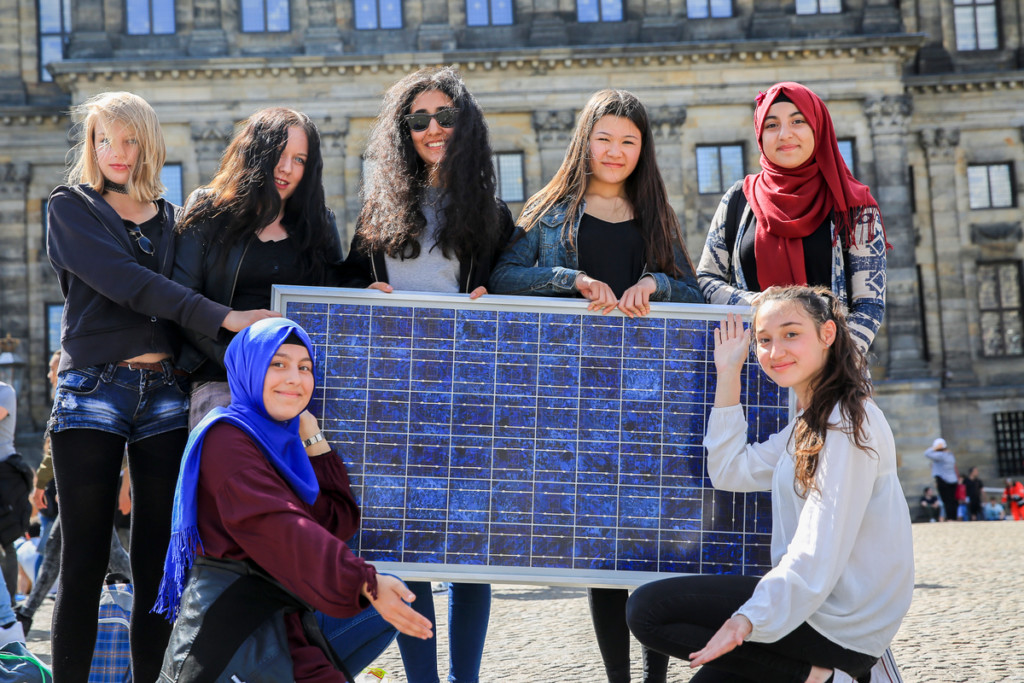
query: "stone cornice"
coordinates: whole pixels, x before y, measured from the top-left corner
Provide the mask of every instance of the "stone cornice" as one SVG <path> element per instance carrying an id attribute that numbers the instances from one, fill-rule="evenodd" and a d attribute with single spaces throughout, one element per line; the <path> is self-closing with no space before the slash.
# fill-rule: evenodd
<path id="1" fill-rule="evenodd" d="M 908 76 L 904 78 L 905 92 L 916 95 L 1010 90 L 1024 90 L 1024 70 L 981 73 L 962 73 L 920 76 Z"/>
<path id="2" fill-rule="evenodd" d="M 831 38 L 686 42 L 554 48 L 526 48 L 378 54 L 261 56 L 197 58 L 184 55 L 152 60 L 68 60 L 51 65 L 55 80 L 66 91 L 74 81 L 145 80 L 183 80 L 277 76 L 322 76 L 370 73 L 404 73 L 426 66 L 452 64 L 466 71 L 485 70 L 547 71 L 564 68 L 632 69 L 647 66 L 671 65 L 784 63 L 811 58 L 848 58 L 905 59 L 924 43 L 924 34 L 886 34 Z"/>
<path id="3" fill-rule="evenodd" d="M 37 126 L 45 123 L 58 124 L 66 124 L 69 120 L 68 114 L 63 111 L 64 107 L 59 108 L 51 107 L 10 107 L 6 108 L 0 107 L 0 126 L 4 127 L 21 126 Z"/>

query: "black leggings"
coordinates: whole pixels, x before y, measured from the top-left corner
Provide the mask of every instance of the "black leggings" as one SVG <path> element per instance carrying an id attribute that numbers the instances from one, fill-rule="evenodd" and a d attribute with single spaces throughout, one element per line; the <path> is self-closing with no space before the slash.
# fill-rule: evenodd
<path id="1" fill-rule="evenodd" d="M 956 521 L 958 506 L 956 499 L 956 483 L 949 483 L 937 475 L 935 477 L 937 492 L 943 504 L 945 515 L 947 521 Z"/>
<path id="2" fill-rule="evenodd" d="M 630 635 L 626 620 L 626 606 L 629 593 L 627 589 L 588 588 L 589 604 L 596 636 L 609 683 L 629 683 L 631 679 L 630 646 Z M 645 646 L 642 650 L 644 683 L 665 683 L 669 657 L 661 653 L 653 651 Z"/>
<path id="3" fill-rule="evenodd" d="M 105 576 L 119 482 L 119 475 L 126 439 L 115 434 L 89 429 L 70 429 L 52 434 L 53 463 L 62 519 L 61 579 L 53 614 L 52 643 L 52 665 L 55 679 L 64 683 L 84 683 L 88 677 L 96 636 L 100 590 Z M 169 541 L 172 502 L 187 431 L 180 428 L 127 445 L 132 494 L 130 557 L 134 597 L 130 628 L 133 680 L 157 681 L 171 626 L 162 615 L 152 613 Z"/>
<path id="4" fill-rule="evenodd" d="M 627 619 L 630 628 L 639 641 L 651 648 L 688 662 L 689 655 L 703 648 L 715 633 L 752 594 L 758 581 L 756 577 L 729 575 L 703 575 L 675 577 L 648 583 L 635 590 L 627 605 Z M 831 641 L 805 623 L 774 643 L 747 642 L 703 666 L 690 681 L 699 683 L 748 681 L 760 683 L 805 683 L 812 665 L 827 668 L 838 668 L 853 677 L 868 680 L 871 668 L 879 658 L 843 648 Z"/>

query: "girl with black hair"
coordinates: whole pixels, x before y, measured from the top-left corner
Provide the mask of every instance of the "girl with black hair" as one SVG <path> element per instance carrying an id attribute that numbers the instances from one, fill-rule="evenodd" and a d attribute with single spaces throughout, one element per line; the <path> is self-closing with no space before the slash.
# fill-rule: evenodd
<path id="1" fill-rule="evenodd" d="M 233 306 L 268 308 L 273 284 L 310 285 L 334 284 L 335 267 L 341 262 L 341 246 L 333 214 L 326 208 L 322 179 L 323 164 L 318 128 L 306 114 L 285 108 L 270 108 L 258 111 L 247 119 L 224 153 L 219 169 L 210 185 L 193 192 L 186 205 L 185 214 L 177 226 L 178 239 L 173 278 L 213 300 Z M 188 331 L 177 365 L 192 374 L 190 428 L 194 427 L 210 409 L 230 403 L 223 358 L 231 335 L 210 337 Z"/>
<path id="2" fill-rule="evenodd" d="M 495 178 L 487 127 L 479 106 L 454 68 L 422 69 L 402 79 L 387 91 L 364 156 L 368 173 L 362 192 L 364 202 L 344 269 L 344 285 L 373 288 L 386 292 L 401 290 L 466 293 L 473 299 L 485 294 L 491 268 L 514 228 L 508 207 L 495 196 Z M 490 610 L 490 586 L 486 584 L 454 583 L 449 585 L 450 682 L 477 683 Z M 400 634 L 398 641 L 409 683 L 438 683 L 436 639 L 421 640 Z M 417 595 L 414 608 L 433 622 L 434 608 L 429 582 L 408 582 L 409 588 Z"/>
<path id="3" fill-rule="evenodd" d="M 764 576 L 714 575 L 674 577 L 643 585 L 629 598 L 627 619 L 634 634 L 646 646 L 703 667 L 691 680 L 781 682 L 870 681 L 910 605 L 914 586 L 914 563 L 908 506 L 898 478 L 894 438 L 885 417 L 873 400 L 864 357 L 838 297 L 823 287 L 794 286 L 769 289 L 759 297 L 749 329 L 733 313 L 715 331 L 716 392 L 703 443 L 708 451 L 707 470 L 714 487 L 731 491 L 771 490 L 773 521 L 771 551 L 773 568 Z M 751 333 L 758 362 L 770 379 L 795 393 L 799 413 L 786 428 L 763 443 L 747 443 L 748 427 L 740 404 L 742 368 L 749 354 Z"/>
<path id="4" fill-rule="evenodd" d="M 653 136 L 645 107 L 633 94 L 620 90 L 603 90 L 593 95 L 580 114 L 563 163 L 551 181 L 527 202 L 515 237 L 502 256 L 489 284 L 496 293 L 566 296 L 581 295 L 590 301 L 588 309 L 607 313 L 616 307 L 629 317 L 647 315 L 651 301 L 703 303 L 682 238 L 678 218 L 668 201 L 665 186 L 656 162 Z M 630 680 L 629 633 L 625 619 L 626 589 L 590 588 L 588 594 L 596 634 L 609 683 L 626 683 Z M 644 648 L 644 683 L 664 683 L 667 674 L 668 658 Z"/>

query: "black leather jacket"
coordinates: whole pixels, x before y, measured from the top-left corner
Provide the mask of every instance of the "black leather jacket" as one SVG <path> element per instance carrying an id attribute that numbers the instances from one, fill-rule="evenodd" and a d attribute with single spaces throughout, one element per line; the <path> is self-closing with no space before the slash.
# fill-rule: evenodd
<path id="1" fill-rule="evenodd" d="M 172 279 L 204 295 L 211 300 L 230 306 L 234 296 L 239 270 L 246 252 L 256 238 L 255 234 L 233 245 L 222 260 L 223 245 L 215 237 L 221 226 L 219 220 L 193 227 L 185 233 L 176 233 L 176 249 Z M 221 368 L 229 339 L 223 333 L 215 338 L 190 330 L 184 330 L 185 341 L 176 361 L 176 366 L 192 374 L 208 359 L 213 359 Z M 301 284 L 334 285 L 334 274 L 342 261 L 341 243 L 333 213 L 330 213 L 330 245 L 325 258 L 326 282 L 281 283 L 286 284 Z M 188 206 L 194 202 L 195 195 L 189 199 Z"/>

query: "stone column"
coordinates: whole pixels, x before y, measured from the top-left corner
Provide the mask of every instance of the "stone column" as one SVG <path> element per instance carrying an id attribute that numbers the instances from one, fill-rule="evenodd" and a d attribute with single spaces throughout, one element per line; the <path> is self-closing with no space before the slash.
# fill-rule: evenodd
<path id="1" fill-rule="evenodd" d="M 227 36 L 223 28 L 221 12 L 219 0 L 193 0 L 193 29 L 188 45 L 188 54 L 194 56 L 213 56 L 226 54 L 228 50 Z"/>
<path id="2" fill-rule="evenodd" d="M 191 127 L 191 134 L 199 172 L 198 187 L 208 184 L 218 169 L 223 152 L 230 141 L 234 132 L 234 126 L 233 122 L 217 121 L 207 121 L 203 122 L 192 122 Z"/>
<path id="3" fill-rule="evenodd" d="M 912 101 L 908 96 L 900 95 L 869 99 L 864 108 L 870 126 L 872 147 L 875 163 L 875 183 L 871 190 L 879 204 L 888 239 L 894 248 L 887 253 L 887 279 L 885 329 L 888 343 L 886 348 L 875 347 L 872 351 L 881 356 L 889 378 L 898 379 L 923 376 L 928 371 L 923 356 L 923 333 L 915 255 L 916 242 L 912 217 L 906 145 L 907 126 L 912 110 Z"/>
<path id="4" fill-rule="evenodd" d="M 750 27 L 750 36 L 756 38 L 763 38 L 776 39 L 790 36 L 791 23 L 785 9 L 793 6 L 792 0 L 757 0 L 751 3 L 754 7 Z"/>
<path id="5" fill-rule="evenodd" d="M 421 51 L 447 51 L 454 50 L 457 46 L 455 32 L 449 18 L 448 2 L 443 0 L 426 0 L 421 4 L 422 18 L 417 31 L 417 49 Z"/>
<path id="6" fill-rule="evenodd" d="M 20 71 L 21 46 L 19 32 L 19 23 L 17 19 L 18 3 L 13 0 L 0 0 L 0 16 L 15 18 L 0 21 L 0 101 L 7 105 L 26 104 L 26 94 Z"/>
<path id="7" fill-rule="evenodd" d="M 26 201 L 31 169 L 27 162 L 0 163 L 0 336 L 8 334 L 21 342 L 17 352 L 27 361 L 30 350 L 27 342 L 30 336 L 29 313 L 28 259 L 27 248 Z M 19 392 L 16 431 L 33 431 L 30 406 L 31 390 L 25 367 L 26 379 Z"/>
<path id="8" fill-rule="evenodd" d="M 113 52 L 111 43 L 105 29 L 103 5 L 103 0 L 76 0 L 72 5 L 72 32 L 68 49 L 67 57 L 73 59 L 86 59 L 100 57 L 111 57 Z"/>
<path id="9" fill-rule="evenodd" d="M 308 0 L 308 27 L 305 33 L 304 47 L 307 54 L 340 54 L 344 53 L 344 47 L 333 0 Z"/>
<path id="10" fill-rule="evenodd" d="M 348 216 L 349 207 L 346 198 L 346 188 L 345 177 L 347 157 L 346 153 L 347 135 L 349 131 L 349 117 L 328 116 L 318 123 L 321 139 L 321 153 L 323 160 L 323 184 L 327 206 L 335 212 L 337 225 L 343 246 L 346 250 L 351 240 L 350 225 L 354 224 L 355 216 Z M 355 206 L 358 210 L 358 201 Z"/>
<path id="11" fill-rule="evenodd" d="M 915 2 L 918 23 L 917 31 L 928 35 L 928 42 L 918 52 L 915 58 L 915 66 L 918 74 L 951 72 L 955 69 L 950 53 L 943 44 L 943 20 L 942 15 L 944 3 L 934 2 Z"/>
<path id="12" fill-rule="evenodd" d="M 866 34 L 892 33 L 899 31 L 902 23 L 898 7 L 898 3 L 893 0 L 866 0 L 862 24 L 862 32 Z"/>
<path id="13" fill-rule="evenodd" d="M 568 33 L 566 24 L 559 12 L 559 0 L 534 0 L 530 21 L 530 29 L 528 40 L 529 46 L 563 46 L 568 45 Z"/>
<path id="14" fill-rule="evenodd" d="M 959 129 L 934 128 L 920 131 L 920 142 L 926 153 L 929 179 L 929 197 L 931 203 L 932 241 L 934 252 L 941 340 L 943 382 L 945 386 L 971 386 L 977 383 L 972 364 L 968 308 L 977 304 L 968 300 L 961 260 L 963 246 L 960 231 L 960 219 L 957 203 L 957 175 L 956 152 L 960 136 Z"/>
<path id="15" fill-rule="evenodd" d="M 685 244 L 687 237 L 686 227 L 682 220 L 684 207 L 682 141 L 682 130 L 687 117 L 686 107 L 679 105 L 663 105 L 648 110 L 656 151 L 657 162 L 667 189 L 668 199 L 683 225 L 683 239 Z"/>
<path id="16" fill-rule="evenodd" d="M 575 112 L 569 108 L 564 110 L 534 111 L 532 119 L 532 125 L 537 134 L 538 148 L 541 164 L 541 177 L 535 187 L 542 187 L 554 176 L 563 161 L 566 149 L 570 140 L 575 121 Z M 534 186 L 532 181 L 529 186 Z"/>

